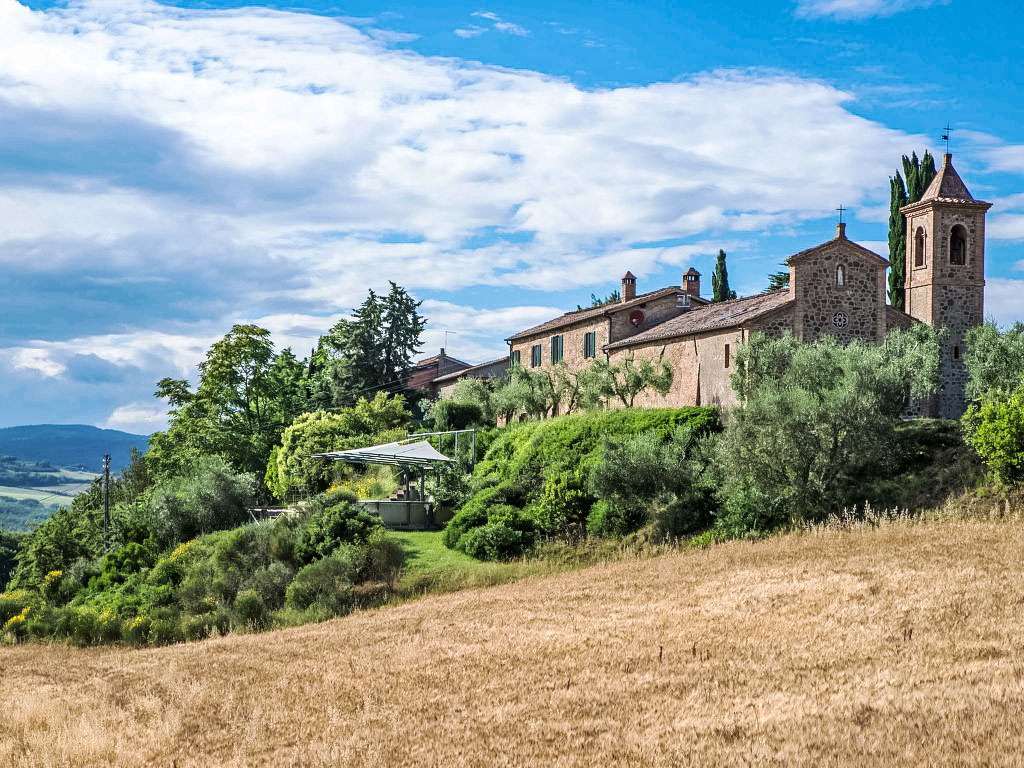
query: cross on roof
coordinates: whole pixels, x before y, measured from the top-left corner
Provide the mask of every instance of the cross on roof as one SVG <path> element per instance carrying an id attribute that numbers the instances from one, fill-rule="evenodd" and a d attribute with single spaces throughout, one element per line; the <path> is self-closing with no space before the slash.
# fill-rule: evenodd
<path id="1" fill-rule="evenodd" d="M 953 129 L 952 129 L 947 121 L 943 135 L 939 138 L 946 143 L 945 153 L 949 155 L 949 149 L 950 137 Z"/>
<path id="2" fill-rule="evenodd" d="M 848 210 L 842 204 L 836 209 L 839 215 L 839 223 L 842 224 L 843 222 L 843 213 Z"/>

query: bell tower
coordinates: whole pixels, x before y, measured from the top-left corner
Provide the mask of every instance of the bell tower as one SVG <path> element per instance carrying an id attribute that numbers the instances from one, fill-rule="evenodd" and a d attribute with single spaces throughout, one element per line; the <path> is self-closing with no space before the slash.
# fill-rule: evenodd
<path id="1" fill-rule="evenodd" d="M 905 292 L 907 313 L 918 320 L 948 331 L 940 351 L 940 389 L 933 415 L 943 418 L 959 418 L 966 409 L 965 387 L 968 377 L 963 361 L 965 334 L 970 328 L 983 324 L 985 233 L 985 215 L 992 204 L 974 199 L 952 165 L 952 155 L 946 153 L 940 169 L 920 200 L 901 209 L 906 221 Z"/>

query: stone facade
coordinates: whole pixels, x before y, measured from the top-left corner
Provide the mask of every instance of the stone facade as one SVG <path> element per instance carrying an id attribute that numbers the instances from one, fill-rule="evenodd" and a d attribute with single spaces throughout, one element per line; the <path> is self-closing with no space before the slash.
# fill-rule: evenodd
<path id="1" fill-rule="evenodd" d="M 534 345 L 541 345 L 541 368 L 550 368 L 553 364 L 551 357 L 551 337 L 562 335 L 562 360 L 573 369 L 584 367 L 590 363 L 590 359 L 584 357 L 584 338 L 587 333 L 594 333 L 596 341 L 596 355 L 609 341 L 609 318 L 599 317 L 572 325 L 553 329 L 512 341 L 510 347 L 511 359 L 516 359 L 517 353 L 521 365 L 528 368 L 534 367 L 531 362 L 531 350 Z"/>
<path id="2" fill-rule="evenodd" d="M 956 419 L 965 411 L 967 403 L 964 392 L 968 376 L 963 360 L 967 330 L 983 323 L 985 228 L 985 215 L 991 204 L 974 199 L 952 166 L 951 155 L 947 154 L 937 175 L 920 201 L 902 208 L 907 223 L 906 278 L 906 313 L 914 318 L 946 331 L 940 354 L 940 393 L 932 402 L 930 415 Z"/>
<path id="3" fill-rule="evenodd" d="M 844 225 L 840 223 L 835 240 L 820 246 L 790 257 L 790 287 L 795 299 L 793 332 L 808 342 L 828 334 L 845 344 L 856 338 L 881 342 L 887 330 L 885 310 L 886 272 L 888 261 L 847 239 Z"/>
<path id="4" fill-rule="evenodd" d="M 691 294 L 683 286 L 671 286 L 647 294 L 635 295 L 635 278 L 628 272 L 622 282 L 622 299 L 616 303 L 567 313 L 558 318 L 518 333 L 508 339 L 511 360 L 517 359 L 525 367 L 550 368 L 556 361 L 552 360 L 552 337 L 561 337 L 562 362 L 574 370 L 584 367 L 595 357 L 604 355 L 603 351 L 608 345 L 643 333 L 696 307 L 704 305 L 707 301 Z M 593 332 L 595 343 L 592 357 L 586 357 L 585 336 Z M 690 290 L 699 289 L 699 273 L 692 269 L 689 284 Z M 535 345 L 540 345 L 540 365 L 534 367 L 531 352 Z"/>

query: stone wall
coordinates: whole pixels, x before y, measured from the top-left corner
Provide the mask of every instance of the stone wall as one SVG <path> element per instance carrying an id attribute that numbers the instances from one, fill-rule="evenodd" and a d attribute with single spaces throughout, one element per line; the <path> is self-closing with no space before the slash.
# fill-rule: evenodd
<path id="1" fill-rule="evenodd" d="M 878 342 L 884 338 L 886 326 L 885 313 L 885 261 L 864 252 L 842 236 L 811 252 L 794 258 L 793 262 L 791 290 L 795 297 L 794 333 L 806 341 L 812 341 L 824 335 L 829 335 L 846 344 L 856 338 Z M 838 285 L 837 272 L 840 265 L 843 269 L 843 285 Z"/>
<path id="2" fill-rule="evenodd" d="M 541 344 L 542 368 L 552 367 L 551 356 L 551 337 L 559 334 L 563 336 L 563 361 L 574 370 L 583 368 L 590 364 L 591 360 L 584 358 L 584 335 L 593 331 L 596 335 L 596 355 L 603 356 L 602 347 L 608 343 L 608 317 L 600 316 L 590 320 L 548 331 L 536 336 L 513 342 L 511 350 L 520 352 L 520 361 L 522 366 L 530 368 L 530 349 L 535 344 Z"/>
<path id="3" fill-rule="evenodd" d="M 684 308 L 677 306 L 677 294 L 670 294 L 615 313 L 611 317 L 611 343 L 633 336 L 678 315 L 682 314 Z M 643 321 L 636 327 L 629 320 L 630 314 L 637 309 L 644 313 Z"/>
<path id="4" fill-rule="evenodd" d="M 750 322 L 749 333 L 762 332 L 769 336 L 779 337 L 786 331 L 793 332 L 794 312 L 794 304 L 788 304 L 774 311 L 757 318 Z"/>
<path id="5" fill-rule="evenodd" d="M 908 314 L 939 329 L 945 329 L 947 334 L 942 343 L 940 357 L 940 394 L 926 406 L 941 418 L 959 418 L 966 408 L 965 388 L 968 376 L 963 360 L 967 330 L 983 323 L 985 208 L 977 205 L 933 202 L 929 207 L 908 215 L 906 265 L 907 274 L 906 309 Z M 963 226 L 967 239 L 964 265 L 950 264 L 950 236 L 955 225 Z M 918 227 L 925 230 L 925 265 L 915 266 L 915 240 Z"/>
<path id="6" fill-rule="evenodd" d="M 697 405 L 729 407 L 737 402 L 731 387 L 730 376 L 735 369 L 735 355 L 745 336 L 743 329 L 731 329 L 726 331 L 696 335 L 625 349 L 614 350 L 609 357 L 613 365 L 631 356 L 636 360 L 646 359 L 655 364 L 663 360 L 669 364 L 673 373 L 672 384 L 667 394 L 663 396 L 652 390 L 644 391 L 637 396 L 634 404 L 639 407 L 684 407 Z M 726 365 L 726 345 L 728 345 L 728 365 Z"/>
<path id="7" fill-rule="evenodd" d="M 634 405 L 638 407 L 682 407 L 696 404 L 699 369 L 696 348 L 691 339 L 658 342 L 629 349 L 618 349 L 610 352 L 609 360 L 614 366 L 631 357 L 636 360 L 647 359 L 657 366 L 661 361 L 668 362 L 674 374 L 669 392 L 663 396 L 653 391 L 644 391 L 637 396 Z M 614 402 L 611 407 L 622 407 L 622 402 Z"/>

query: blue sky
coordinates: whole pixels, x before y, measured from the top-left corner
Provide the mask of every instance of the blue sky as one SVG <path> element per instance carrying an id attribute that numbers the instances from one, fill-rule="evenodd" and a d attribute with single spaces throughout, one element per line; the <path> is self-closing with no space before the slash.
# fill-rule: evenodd
<path id="1" fill-rule="evenodd" d="M 1024 28 L 1015 5 L 959 0 L 841 0 L 554 3 L 316 3 L 276 6 L 107 0 L 67 4 L 0 2 L 0 425 L 69 421 L 146 432 L 165 426 L 165 413 L 151 393 L 162 376 L 192 377 L 207 347 L 237 322 L 260 322 L 301 355 L 372 289 L 394 280 L 424 301 L 426 354 L 440 346 L 447 329 L 449 353 L 475 363 L 502 354 L 505 336 L 613 289 L 627 268 L 638 275 L 640 291 L 675 283 L 690 264 L 709 277 L 718 248 L 728 251 L 731 282 L 741 294 L 758 292 L 785 256 L 832 237 L 837 205 L 848 207 L 848 236 L 885 255 L 889 179 L 904 152 L 943 149 L 937 138 L 949 121 L 955 164 L 975 196 L 995 203 L 988 220 L 986 313 L 1003 324 L 1024 319 L 1024 106 L 1017 41 Z"/>

